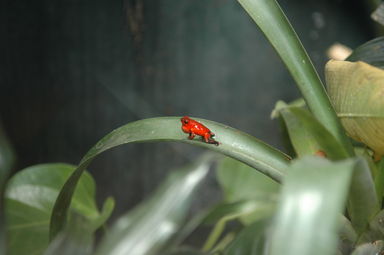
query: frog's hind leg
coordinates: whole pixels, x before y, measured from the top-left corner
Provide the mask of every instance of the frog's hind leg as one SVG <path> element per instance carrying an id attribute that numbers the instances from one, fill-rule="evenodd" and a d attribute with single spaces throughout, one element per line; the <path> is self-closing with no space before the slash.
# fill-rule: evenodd
<path id="1" fill-rule="evenodd" d="M 219 142 L 211 138 L 212 139 L 209 139 L 207 143 L 216 145 L 217 147 L 219 144 Z"/>
<path id="2" fill-rule="evenodd" d="M 205 142 L 211 144 L 215 144 L 217 147 L 219 144 L 220 143 L 216 141 L 212 138 L 214 135 L 215 134 L 211 132 L 206 134 L 205 133 L 204 138 Z"/>

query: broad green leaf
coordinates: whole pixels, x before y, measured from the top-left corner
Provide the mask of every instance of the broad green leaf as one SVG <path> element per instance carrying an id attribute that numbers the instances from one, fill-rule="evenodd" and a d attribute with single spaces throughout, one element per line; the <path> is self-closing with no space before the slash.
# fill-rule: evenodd
<path id="1" fill-rule="evenodd" d="M 281 203 L 277 211 L 277 215 L 274 221 L 274 227 L 270 239 L 270 255 L 302 255 L 306 254 L 315 255 L 330 255 L 335 253 L 336 249 L 339 218 L 343 211 L 347 196 L 351 179 L 355 165 L 355 160 L 350 159 L 338 162 L 331 162 L 325 159 L 316 157 L 305 157 L 293 162 L 287 173 L 282 189 Z"/>
<path id="2" fill-rule="evenodd" d="M 321 81 L 297 35 L 283 12 L 278 4 L 275 0 L 238 0 L 243 7 L 248 13 L 259 27 L 278 53 L 290 72 L 302 94 L 305 100 L 307 105 L 313 114 L 330 132 L 343 147 L 345 147 L 350 156 L 354 154 L 353 149 L 350 142 L 345 135 L 344 131 L 332 107 Z"/>
<path id="3" fill-rule="evenodd" d="M 358 62 L 354 63 L 346 61 L 329 61 L 326 66 L 326 78 L 329 95 L 337 113 L 349 135 L 356 140 L 365 144 L 371 148 L 375 153 L 375 159 L 380 159 L 384 153 L 384 102 L 383 98 L 384 88 L 384 70 L 374 67 L 362 62 Z"/>
<path id="4" fill-rule="evenodd" d="M 247 255 L 259 255 L 266 254 L 266 247 L 268 244 L 266 234 L 268 227 L 269 222 L 264 220 L 265 221 L 259 221 L 252 224 L 244 228 L 236 237 L 230 244 L 227 249 L 222 253 L 225 255 L 238 255 L 242 254 Z"/>
<path id="5" fill-rule="evenodd" d="M 160 254 L 165 245 L 169 240 L 180 228 L 184 220 L 192 198 L 197 187 L 204 179 L 207 175 L 212 157 L 211 155 L 206 155 L 204 158 L 197 160 L 197 163 L 182 170 L 178 170 L 171 175 L 152 196 L 126 215 L 121 217 L 114 225 L 110 232 L 102 242 L 96 253 L 98 255 L 114 255 L 137 254 L 143 255 Z"/>
<path id="6" fill-rule="evenodd" d="M 220 153 L 234 158 L 249 165 L 273 179 L 280 181 L 288 164 L 289 157 L 281 152 L 269 146 L 255 138 L 247 134 L 219 123 L 206 120 L 196 119 L 202 122 L 216 134 L 215 139 L 220 142 L 220 146 L 204 143 L 199 139 L 189 140 L 187 135 L 181 131 L 180 117 L 163 117 L 136 121 L 123 126 L 111 132 L 102 139 L 93 147 L 88 152 L 83 158 L 75 171 L 68 180 L 61 191 L 55 205 L 52 215 L 50 229 L 51 239 L 62 229 L 65 223 L 68 207 L 72 197 L 73 191 L 78 181 L 84 170 L 92 161 L 96 156 L 105 151 L 112 148 L 123 144 L 136 142 L 165 141 L 179 141 L 199 146 L 216 151 Z"/>
<path id="7" fill-rule="evenodd" d="M 377 255 L 382 254 L 382 253 L 384 250 L 384 244 L 382 240 L 380 240 L 372 243 L 368 243 L 364 244 L 361 245 L 356 248 L 351 255 Z"/>
<path id="8" fill-rule="evenodd" d="M 335 160 L 347 158 L 349 156 L 347 152 L 326 128 L 305 109 L 291 106 L 289 106 L 282 108 L 281 106 L 279 112 L 284 120 L 291 141 L 297 155 L 300 157 L 307 155 L 313 155 L 320 151 L 325 153 L 326 157 Z"/>
<path id="9" fill-rule="evenodd" d="M 346 60 L 351 62 L 362 61 L 374 66 L 384 69 L 384 37 L 379 37 L 365 43 L 354 50 L 352 53 Z M 384 7 L 384 4 L 381 5 Z"/>
<path id="10" fill-rule="evenodd" d="M 254 169 L 236 160 L 226 157 L 219 161 L 216 171 L 217 179 L 222 190 L 224 195 L 224 200 L 227 202 L 232 202 L 241 201 L 249 199 L 254 199 L 262 195 L 266 195 L 273 196 L 277 194 L 279 188 L 279 184 L 264 175 L 259 172 L 254 171 Z"/>
<path id="11" fill-rule="evenodd" d="M 5 197 L 5 213 L 7 221 L 7 231 L 8 237 L 9 255 L 36 254 L 41 254 L 47 248 L 49 240 L 49 223 L 50 217 L 54 203 L 61 188 L 70 174 L 74 171 L 75 167 L 67 164 L 43 164 L 27 168 L 19 172 L 11 178 L 7 185 Z M 99 214 L 95 202 L 95 183 L 90 175 L 86 173 L 81 178 L 75 192 L 71 206 L 71 210 L 80 214 L 87 218 L 91 223 L 94 230 L 100 226 L 108 217 L 111 212 L 113 204 L 109 198 L 105 204 L 102 214 Z"/>
<path id="12" fill-rule="evenodd" d="M 252 213 L 241 214 L 238 218 L 245 224 L 250 224 L 256 220 L 264 217 L 269 214 L 274 208 L 279 187 L 279 184 L 270 179 L 260 173 L 255 171 L 250 167 L 240 162 L 230 158 L 223 158 L 219 163 L 216 171 L 217 179 L 224 195 L 224 201 L 228 203 L 237 202 L 246 202 L 248 201 L 255 206 Z"/>

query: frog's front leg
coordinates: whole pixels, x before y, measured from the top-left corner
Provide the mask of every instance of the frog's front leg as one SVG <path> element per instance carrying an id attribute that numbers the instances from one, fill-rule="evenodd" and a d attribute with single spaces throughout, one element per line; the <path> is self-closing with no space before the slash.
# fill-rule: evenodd
<path id="1" fill-rule="evenodd" d="M 190 132 L 188 137 L 191 141 L 195 136 L 196 135 L 192 132 Z"/>

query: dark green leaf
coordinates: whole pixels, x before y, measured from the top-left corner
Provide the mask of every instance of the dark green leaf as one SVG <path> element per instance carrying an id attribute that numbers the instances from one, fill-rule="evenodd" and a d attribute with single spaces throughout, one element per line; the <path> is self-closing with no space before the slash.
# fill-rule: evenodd
<path id="1" fill-rule="evenodd" d="M 114 255 L 137 254 L 143 255 L 158 254 L 169 240 L 180 228 L 185 217 L 195 190 L 204 178 L 208 172 L 212 156 L 208 155 L 201 159 L 197 160 L 198 163 L 185 169 L 176 171 L 166 180 L 152 197 L 145 201 L 132 211 L 122 217 L 116 222 L 108 235 L 102 242 L 96 253 L 98 255 Z"/>
<path id="2" fill-rule="evenodd" d="M 373 39 L 367 42 L 355 49 L 352 53 L 352 54 L 345 60 L 354 62 L 358 61 L 362 61 L 374 66 L 384 69 L 384 36 Z"/>
<path id="3" fill-rule="evenodd" d="M 355 160 L 351 159 L 334 163 L 322 158 L 314 157 L 304 157 L 291 165 L 283 185 L 281 203 L 278 209 L 270 242 L 271 246 L 270 255 L 302 255 L 306 254 L 315 255 L 327 255 L 334 254 L 336 250 L 339 219 L 340 215 L 343 211 L 347 196 L 350 182 L 355 164 Z"/>
<path id="4" fill-rule="evenodd" d="M 288 156 L 253 137 L 237 130 L 221 124 L 206 120 L 196 119 L 202 122 L 216 134 L 215 139 L 220 142 L 219 146 L 205 143 L 198 139 L 193 140 L 189 140 L 186 134 L 181 131 L 181 125 L 179 117 L 163 117 L 159 118 L 145 119 L 130 123 L 111 132 L 102 139 L 93 147 L 89 151 L 83 158 L 78 167 L 68 180 L 61 191 L 55 205 L 52 215 L 50 229 L 51 238 L 55 236 L 63 227 L 65 223 L 68 208 L 75 188 L 79 178 L 84 170 L 97 155 L 109 149 L 123 144 L 135 142 L 164 141 L 179 141 L 192 144 L 210 149 L 239 160 L 251 166 L 276 180 L 280 181 L 283 175 L 289 160 Z"/>
<path id="5" fill-rule="evenodd" d="M 377 165 L 376 172 L 374 177 L 375 185 L 379 202 L 381 204 L 383 198 L 384 188 L 384 158 L 382 158 L 380 162 Z"/>
<path id="6" fill-rule="evenodd" d="M 2 195 L 3 187 L 4 184 L 15 162 L 15 156 L 12 148 L 10 143 L 7 138 L 2 128 L 1 123 L 0 124 L 0 195 Z"/>
<path id="7" fill-rule="evenodd" d="M 7 186 L 5 200 L 6 203 L 5 212 L 7 220 L 7 227 L 9 251 L 8 255 L 41 254 L 45 250 L 48 245 L 49 237 L 49 221 L 53 206 L 59 192 L 66 180 L 76 167 L 65 164 L 44 164 L 27 168 L 19 172 L 10 179 Z M 111 199 L 107 200 L 104 212 L 100 216 L 95 203 L 95 183 L 90 175 L 87 173 L 83 175 L 75 192 L 73 201 L 70 209 L 84 216 L 91 222 L 94 229 L 104 223 L 111 211 Z"/>
<path id="8" fill-rule="evenodd" d="M 325 152 L 326 156 L 327 157 L 334 160 L 343 159 L 348 157 L 348 153 L 325 127 L 320 124 L 307 110 L 301 108 L 290 106 L 284 108 L 280 108 L 279 112 L 285 122 L 291 141 L 296 152 L 299 157 L 307 155 L 313 155 L 320 151 Z"/>
<path id="9" fill-rule="evenodd" d="M 0 122 L 0 254 L 7 254 L 6 249 L 5 233 L 5 229 L 4 210 L 1 208 L 4 208 L 4 185 L 10 173 L 15 161 L 15 156 L 12 148 L 4 132 Z"/>
<path id="10" fill-rule="evenodd" d="M 226 250 L 224 251 L 224 255 L 261 255 L 266 253 L 266 247 L 268 244 L 266 236 L 266 231 L 268 228 L 268 221 L 260 221 L 252 224 L 244 228 L 236 237 L 230 244 Z"/>
<path id="11" fill-rule="evenodd" d="M 354 154 L 353 149 L 349 140 L 346 136 L 344 131 L 334 111 L 320 79 L 297 35 L 283 12 L 278 4 L 275 0 L 238 0 L 243 7 L 248 13 L 259 27 L 278 53 L 290 72 L 300 90 L 307 105 L 313 114 L 329 131 L 343 147 L 345 147 L 350 156 Z"/>

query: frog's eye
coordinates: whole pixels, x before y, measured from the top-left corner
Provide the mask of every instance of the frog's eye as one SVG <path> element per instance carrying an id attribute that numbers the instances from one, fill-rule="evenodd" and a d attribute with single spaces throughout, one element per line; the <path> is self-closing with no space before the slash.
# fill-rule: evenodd
<path id="1" fill-rule="evenodd" d="M 189 120 L 187 119 L 183 119 L 184 124 L 188 124 Z"/>

